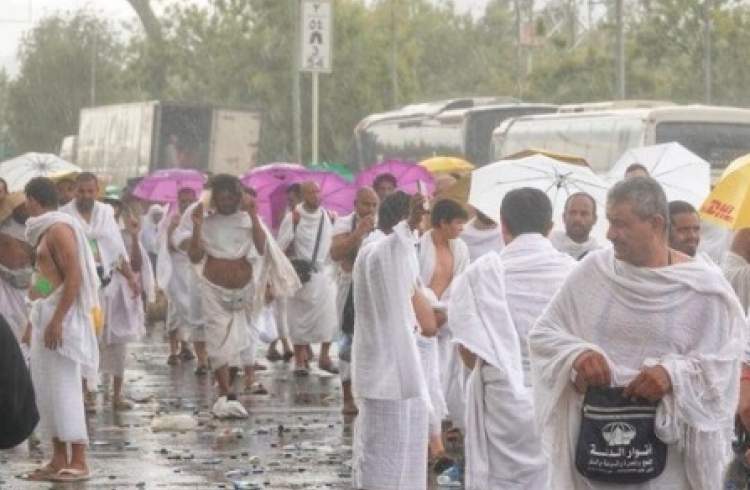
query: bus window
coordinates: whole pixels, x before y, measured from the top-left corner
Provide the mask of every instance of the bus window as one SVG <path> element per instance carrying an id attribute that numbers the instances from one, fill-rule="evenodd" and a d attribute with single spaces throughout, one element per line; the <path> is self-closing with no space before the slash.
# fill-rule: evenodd
<path id="1" fill-rule="evenodd" d="M 361 146 L 362 165 L 366 166 L 385 159 L 395 158 L 418 161 L 435 156 L 461 156 L 461 128 L 456 125 L 444 125 L 434 120 L 386 120 L 372 125 L 365 130 L 360 132 L 359 139 Z"/>
<path id="2" fill-rule="evenodd" d="M 465 138 L 465 144 L 464 151 L 466 159 L 477 166 L 481 166 L 494 161 L 492 147 L 492 133 L 506 119 L 525 115 L 540 114 L 554 112 L 556 108 L 551 107 L 532 107 L 504 108 L 472 111 L 468 112 L 464 130 Z"/>
<path id="3" fill-rule="evenodd" d="M 710 163 L 713 173 L 720 172 L 733 160 L 750 152 L 750 124 L 704 122 L 661 122 L 656 125 L 655 132 L 655 143 L 678 142 Z"/>

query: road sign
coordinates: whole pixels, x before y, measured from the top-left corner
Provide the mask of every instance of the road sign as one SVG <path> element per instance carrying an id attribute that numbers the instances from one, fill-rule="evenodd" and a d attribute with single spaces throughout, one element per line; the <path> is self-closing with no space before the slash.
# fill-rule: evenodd
<path id="1" fill-rule="evenodd" d="M 332 72 L 332 51 L 333 29 L 332 6 L 329 0 L 302 0 L 301 29 L 301 45 L 300 70 L 308 72 Z"/>

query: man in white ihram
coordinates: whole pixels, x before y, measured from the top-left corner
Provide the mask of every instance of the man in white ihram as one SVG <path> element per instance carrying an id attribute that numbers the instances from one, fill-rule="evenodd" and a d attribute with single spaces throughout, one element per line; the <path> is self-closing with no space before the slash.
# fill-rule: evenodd
<path id="1" fill-rule="evenodd" d="M 320 369 L 333 373 L 338 372 L 329 356 L 330 345 L 335 333 L 338 316 L 336 312 L 336 285 L 328 269 L 329 255 L 332 239 L 333 225 L 327 211 L 321 205 L 318 185 L 313 182 L 304 182 L 301 186 L 303 202 L 285 216 L 278 233 L 278 243 L 282 250 L 288 250 L 291 257 L 310 262 L 313 268 L 310 280 L 287 302 L 287 318 L 295 356 L 295 375 L 309 375 L 309 345 L 316 343 L 321 343 L 318 365 Z"/>
<path id="2" fill-rule="evenodd" d="M 590 235 L 591 231 L 597 220 L 597 209 L 595 199 L 583 191 L 569 196 L 564 206 L 563 219 L 566 230 L 553 230 L 548 237 L 556 249 L 569 255 L 579 261 L 592 251 L 600 248 L 595 238 Z"/>
<path id="3" fill-rule="evenodd" d="M 668 209 L 664 190 L 650 177 L 634 177 L 616 184 L 609 192 L 607 205 L 608 237 L 615 248 L 592 253 L 573 271 L 529 335 L 536 416 L 550 460 L 550 488 L 591 489 L 705 490 L 721 488 L 733 432 L 747 324 L 736 297 L 718 269 L 701 260 L 694 260 L 667 247 Z M 655 433 L 668 447 L 664 471 L 645 483 L 616 485 L 594 482 L 577 472 L 573 460 L 581 419 L 581 400 L 587 387 L 624 387 L 624 397 L 657 402 Z"/>
<path id="4" fill-rule="evenodd" d="M 97 372 L 99 354 L 91 317 L 92 310 L 98 307 L 98 295 L 99 281 L 93 256 L 84 233 L 70 215 L 57 211 L 57 195 L 54 182 L 45 178 L 35 178 L 28 183 L 25 189 L 30 217 L 27 221 L 27 239 L 36 251 L 35 275 L 30 297 L 33 301 L 30 315 L 31 331 L 31 372 L 40 418 L 41 433 L 52 440 L 53 452 L 50 463 L 26 476 L 32 480 L 75 481 L 88 479 L 90 475 L 86 460 L 88 437 L 85 417 L 82 386 L 82 371 Z"/>
<path id="5" fill-rule="evenodd" d="M 355 328 L 352 350 L 352 385 L 359 413 L 354 427 L 352 473 L 354 488 L 369 490 L 425 490 L 427 485 L 427 455 L 430 400 L 416 343 L 417 335 L 434 336 L 438 330 L 434 313 L 419 284 L 419 268 L 414 251 L 416 243 L 414 234 L 425 213 L 422 196 L 415 196 L 411 201 L 402 191 L 396 191 L 381 202 L 378 214 L 378 230 L 372 233 L 360 250 L 353 269 Z"/>
<path id="6" fill-rule="evenodd" d="M 501 221 L 506 247 L 500 252 L 491 252 L 476 261 L 455 281 L 448 311 L 454 342 L 460 346 L 461 354 L 471 372 L 467 386 L 467 408 L 465 436 L 466 458 L 465 489 L 545 490 L 547 486 L 547 462 L 542 450 L 541 435 L 535 423 L 529 369 L 528 332 L 576 264 L 571 257 L 555 249 L 546 237 L 552 226 L 552 207 L 548 197 L 540 190 L 527 188 L 510 191 L 502 201 Z"/>

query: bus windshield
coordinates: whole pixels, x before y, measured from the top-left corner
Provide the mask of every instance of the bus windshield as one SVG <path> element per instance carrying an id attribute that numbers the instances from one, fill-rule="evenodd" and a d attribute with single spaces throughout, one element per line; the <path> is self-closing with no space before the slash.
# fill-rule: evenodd
<path id="1" fill-rule="evenodd" d="M 735 159 L 750 153 L 750 124 L 706 122 L 668 122 L 657 123 L 655 130 L 655 143 L 678 142 L 710 163 L 714 173 L 722 171 Z"/>

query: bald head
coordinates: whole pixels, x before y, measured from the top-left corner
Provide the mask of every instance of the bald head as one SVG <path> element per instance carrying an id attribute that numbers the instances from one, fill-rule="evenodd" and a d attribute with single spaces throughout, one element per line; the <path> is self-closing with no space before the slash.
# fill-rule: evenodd
<path id="1" fill-rule="evenodd" d="M 316 182 L 310 181 L 304 181 L 300 186 L 302 195 L 303 203 L 306 209 L 310 211 L 314 211 L 318 209 L 320 205 L 320 190 Z"/>
<path id="2" fill-rule="evenodd" d="M 356 213 L 359 218 L 365 218 L 363 217 L 374 215 L 377 209 L 379 202 L 378 196 L 372 188 L 366 187 L 361 187 L 357 192 L 355 202 Z"/>

